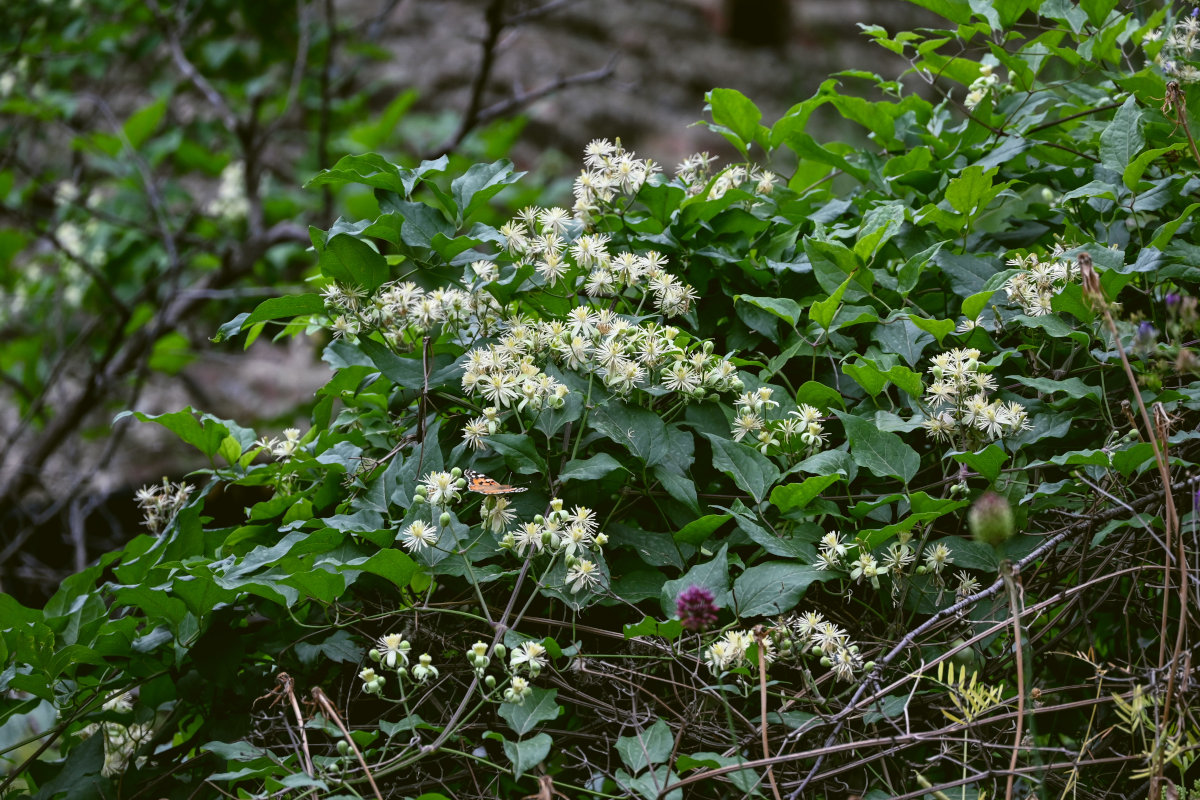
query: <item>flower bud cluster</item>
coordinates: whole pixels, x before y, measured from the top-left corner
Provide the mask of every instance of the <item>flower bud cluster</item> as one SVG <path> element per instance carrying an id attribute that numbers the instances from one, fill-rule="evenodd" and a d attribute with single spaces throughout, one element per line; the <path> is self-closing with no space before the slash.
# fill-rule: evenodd
<path id="1" fill-rule="evenodd" d="M 369 659 L 384 668 L 393 670 L 401 684 L 408 676 L 417 683 L 423 683 L 438 677 L 439 673 L 438 669 L 432 665 L 432 656 L 427 653 L 418 656 L 418 664 L 409 668 L 409 655 L 412 649 L 411 643 L 395 632 L 381 636 L 376 642 L 376 646 L 367 652 Z M 369 694 L 381 694 L 386 683 L 386 678 L 370 666 L 360 672 L 359 676 L 363 683 L 362 691 Z"/>
<path id="2" fill-rule="evenodd" d="M 859 653 L 859 647 L 851 641 L 848 632 L 826 619 L 819 612 L 807 612 L 802 614 L 794 614 L 786 619 L 782 628 L 790 634 L 792 640 L 790 650 L 797 653 L 806 653 L 819 658 L 822 665 L 830 669 L 838 680 L 850 682 L 856 675 L 874 667 L 872 662 L 864 663 Z"/>
<path id="3" fill-rule="evenodd" d="M 652 160 L 637 159 L 635 153 L 625 150 L 619 138 L 614 142 L 604 139 L 596 139 L 589 143 L 584 150 L 584 169 L 574 183 L 575 204 L 572 210 L 574 219 L 584 226 L 590 228 L 606 208 L 612 205 L 622 196 L 635 196 L 650 176 L 661 170 Z"/>

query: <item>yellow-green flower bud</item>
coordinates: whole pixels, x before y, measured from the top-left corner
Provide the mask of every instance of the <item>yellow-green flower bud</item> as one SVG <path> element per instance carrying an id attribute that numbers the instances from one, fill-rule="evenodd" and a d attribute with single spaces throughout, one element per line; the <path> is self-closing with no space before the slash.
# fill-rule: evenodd
<path id="1" fill-rule="evenodd" d="M 439 522 L 440 526 L 444 528 L 449 526 L 451 522 L 451 515 L 447 512 L 443 512 L 439 518 Z"/>
<path id="2" fill-rule="evenodd" d="M 484 679 L 484 684 L 486 688 L 490 691 L 494 689 L 496 685 L 496 680 L 495 676 L 491 675 L 487 675 Z"/>

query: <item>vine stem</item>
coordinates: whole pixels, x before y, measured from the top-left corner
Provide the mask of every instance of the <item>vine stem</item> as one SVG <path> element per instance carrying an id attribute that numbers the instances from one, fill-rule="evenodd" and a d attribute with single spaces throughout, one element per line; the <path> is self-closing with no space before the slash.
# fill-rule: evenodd
<path id="1" fill-rule="evenodd" d="M 1152 422 L 1142 399 L 1140 390 L 1120 339 L 1119 333 L 1104 296 L 1089 253 L 1082 252 L 1077 255 L 1085 297 L 1100 309 L 1121 361 L 1126 377 L 1138 406 L 1140 416 L 1153 451 L 1164 491 L 1164 520 L 1165 554 L 1163 567 L 1164 577 L 1158 668 L 1162 670 L 1165 662 L 1170 598 L 1171 560 L 1174 555 L 1179 562 L 1179 619 L 1168 671 L 1162 719 L 1159 725 L 1160 739 L 1168 734 L 1179 654 L 1184 641 L 1186 620 L 1188 616 L 1188 569 L 1182 534 L 1178 538 L 1178 552 L 1173 552 L 1173 544 L 1179 531 L 1179 518 L 1173 495 L 1169 464 L 1166 456 L 1167 432 L 1164 425 L 1156 427 Z M 1159 797 L 1164 768 L 1160 747 L 1156 744 L 1153 759 L 1148 797 L 1155 798 Z M 1161 447 L 1159 440 L 1160 431 L 1162 435 Z"/>
<path id="2" fill-rule="evenodd" d="M 1014 652 L 1017 674 L 1017 705 L 1016 726 L 1013 746 L 1006 783 L 1006 800 L 1012 800 L 1014 783 L 1023 730 L 1026 690 L 1022 636 L 1020 600 L 1017 584 L 1018 573 L 1014 568 L 1012 562 L 1006 559 L 1000 564 L 1000 573 L 1007 591 L 1013 625 L 1014 645 Z"/>

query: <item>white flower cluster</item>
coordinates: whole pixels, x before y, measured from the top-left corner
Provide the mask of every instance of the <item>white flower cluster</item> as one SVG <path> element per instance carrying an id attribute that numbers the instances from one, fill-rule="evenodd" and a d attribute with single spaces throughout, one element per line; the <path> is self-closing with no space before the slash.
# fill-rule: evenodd
<path id="1" fill-rule="evenodd" d="M 795 637 L 796 650 L 810 652 L 821 657 L 821 663 L 830 668 L 838 680 L 849 681 L 866 667 L 860 655 L 858 646 L 851 642 L 848 632 L 832 622 L 827 620 L 818 612 L 807 612 L 790 617 L 786 623 L 787 630 Z"/>
<path id="2" fill-rule="evenodd" d="M 290 460 L 297 450 L 301 442 L 301 431 L 296 428 L 288 428 L 283 431 L 283 439 L 272 437 L 264 437 L 254 443 L 255 445 L 264 449 L 271 453 L 277 460 L 284 461 Z"/>
<path id="3" fill-rule="evenodd" d="M 988 64 L 980 64 L 980 75 L 968 86 L 968 93 L 964 101 L 964 105 L 968 110 L 972 110 L 980 104 L 999 82 L 999 78 L 993 72 L 993 67 Z"/>
<path id="4" fill-rule="evenodd" d="M 1025 407 L 1016 402 L 989 401 L 987 393 L 996 388 L 995 378 L 981 370 L 979 360 L 980 350 L 958 348 L 936 355 L 929 370 L 934 380 L 925 392 L 931 411 L 921 424 L 936 439 L 948 441 L 958 436 L 960 446 L 967 447 L 969 438 L 990 441 L 1027 430 L 1031 427 Z"/>
<path id="5" fill-rule="evenodd" d="M 722 198 L 730 189 L 742 188 L 747 183 L 753 183 L 753 193 L 759 195 L 769 195 L 773 190 L 777 177 L 772 171 L 761 170 L 755 165 L 732 165 L 720 170 L 710 182 L 711 169 L 715 158 L 705 151 L 691 155 L 678 164 L 676 168 L 676 179 L 683 183 L 689 195 L 696 196 L 707 189 L 706 198 L 710 200 Z"/>
<path id="6" fill-rule="evenodd" d="M 738 630 L 730 630 L 706 649 L 704 659 L 711 672 L 718 675 L 722 672 L 745 665 L 757 667 L 757 662 L 751 663 L 747 657 L 748 649 L 756 643 L 754 635 L 748 631 Z M 765 636 L 762 640 L 764 661 L 771 664 L 776 658 L 773 639 Z"/>
<path id="7" fill-rule="evenodd" d="M 767 420 L 764 413 L 780 404 L 772 399 L 772 387 L 763 386 L 753 392 L 743 392 L 735 402 L 737 413 L 730 430 L 735 441 L 740 441 L 752 433 L 757 437 L 759 451 L 766 454 L 774 448 L 777 452 L 785 443 L 790 445 L 792 438 L 798 438 L 803 448 L 803 454 L 809 456 L 819 451 L 825 444 L 827 435 L 823 428 L 821 411 L 811 405 L 801 404 L 797 410 L 790 411 L 787 418 L 779 420 Z"/>
<path id="8" fill-rule="evenodd" d="M 444 324 L 470 335 L 488 335 L 502 317 L 502 308 L 487 291 L 468 291 L 440 288 L 427 292 L 411 282 L 395 281 L 384 285 L 368 300 L 355 288 L 332 283 L 326 286 L 322 293 L 331 321 L 329 326 L 335 336 L 354 337 L 364 330 L 378 329 L 392 346 L 402 351 L 411 349 L 413 342 L 439 324 Z"/>
<path id="9" fill-rule="evenodd" d="M 601 233 L 578 233 L 577 226 L 572 225 L 566 211 L 560 208 L 542 209 L 528 207 L 499 229 L 506 241 L 507 251 L 520 267 L 531 264 L 539 276 L 550 286 L 564 285 L 573 291 L 582 287 L 589 297 L 629 296 L 644 305 L 648 296 L 652 296 L 655 311 L 668 318 L 688 313 L 697 296 L 693 288 L 681 282 L 665 269 L 666 258 L 655 251 L 638 254 L 628 252 L 610 253 L 609 235 Z M 476 274 L 494 281 L 497 269 L 476 264 Z"/>
<path id="10" fill-rule="evenodd" d="M 850 578 L 859 583 L 866 581 L 876 589 L 880 588 L 879 578 L 890 571 L 895 575 L 904 573 L 916 560 L 916 553 L 906 540 L 892 541 L 882 561 L 855 543 L 847 543 L 837 531 L 825 533 L 819 544 L 819 549 L 815 565 L 818 570 L 836 570 L 848 572 Z"/>
<path id="11" fill-rule="evenodd" d="M 1166 36 L 1163 46 L 1155 58 L 1155 63 L 1169 77 L 1186 84 L 1200 81 L 1200 70 L 1195 65 L 1186 63 L 1185 59 L 1193 59 L 1200 44 L 1200 20 L 1194 12 L 1181 18 Z M 1158 31 L 1146 37 L 1146 41 L 1155 41 L 1162 38 L 1162 31 Z"/>
<path id="12" fill-rule="evenodd" d="M 803 653 L 820 656 L 822 665 L 830 668 L 839 680 L 849 681 L 865 667 L 856 645 L 851 642 L 848 633 L 816 612 L 794 615 L 774 626 L 762 630 L 760 636 L 744 630 L 730 630 L 705 650 L 704 659 L 711 672 L 716 675 L 741 667 L 759 668 L 758 659 L 749 655 L 750 646 L 758 644 L 764 664 L 770 664 L 780 658 L 793 658 Z"/>
<path id="13" fill-rule="evenodd" d="M 1079 267 L 1071 261 L 1060 257 L 1068 250 L 1061 245 L 1056 245 L 1051 254 L 1051 261 L 1042 263 L 1036 254 L 1012 257 L 1006 262 L 1009 266 L 1018 267 L 1021 271 L 1009 278 L 1004 287 L 1009 300 L 1019 305 L 1025 314 L 1031 317 L 1052 314 L 1052 298 L 1069 283 L 1078 282 L 1080 275 Z"/>
<path id="14" fill-rule="evenodd" d="M 462 387 L 467 396 L 480 396 L 491 405 L 464 426 L 463 439 L 475 449 L 485 448 L 485 437 L 500 430 L 502 409 L 514 408 L 519 411 L 561 407 L 568 392 L 566 386 L 544 372 L 537 364 L 546 358 L 572 371 L 599 376 L 607 388 L 624 396 L 639 388 L 661 393 L 673 392 L 687 399 L 702 399 L 711 393 L 740 390 L 741 382 L 733 365 L 728 359 L 712 355 L 712 344 L 680 343 L 680 330 L 648 321 L 635 324 L 609 310 L 577 305 L 564 320 L 534 321 L 516 316 L 502 323 L 499 343 L 473 349 L 465 355 Z"/>
<path id="15" fill-rule="evenodd" d="M 503 536 L 500 546 L 523 557 L 530 553 L 546 553 L 564 556 L 567 566 L 566 584 L 573 594 L 599 586 L 602 577 L 597 562 L 581 556 L 600 553 L 609 538 L 599 530 L 599 523 L 594 511 L 588 507 L 577 506 L 570 512 L 564 511 L 562 499 L 556 498 L 551 501 L 551 513 L 545 517 L 538 515 L 530 522 L 523 523 Z"/>
<path id="16" fill-rule="evenodd" d="M 113 777 L 124 773 L 141 746 L 150 739 L 155 730 L 151 723 L 132 723 L 127 725 L 112 721 L 107 721 L 102 723 L 90 723 L 76 734 L 86 739 L 97 733 L 103 733 L 104 753 L 104 761 L 101 772 L 105 777 Z M 132 702 L 129 693 L 121 693 L 105 702 L 102 706 L 103 711 L 115 714 L 128 715 L 132 710 Z M 146 760 L 146 756 L 139 756 L 136 760 L 137 766 L 141 766 Z"/>
<path id="17" fill-rule="evenodd" d="M 216 196 L 207 203 L 205 211 L 208 215 L 227 221 L 236 221 L 247 217 L 249 206 L 245 190 L 245 164 L 241 161 L 232 161 L 221 171 Z"/>
<path id="18" fill-rule="evenodd" d="M 135 492 L 135 499 L 144 516 L 143 523 L 152 534 L 161 533 L 187 503 L 195 487 L 186 483 L 172 484 L 165 477 L 161 485 L 148 485 Z"/>
<path id="19" fill-rule="evenodd" d="M 647 178 L 659 170 L 658 166 L 649 160 L 636 159 L 634 152 L 625 151 L 618 138 L 615 143 L 602 138 L 589 142 L 584 151 L 584 169 L 574 183 L 575 203 L 573 209 L 574 218 L 585 227 L 589 227 L 602 210 L 603 206 L 611 204 L 621 195 L 635 196 Z"/>

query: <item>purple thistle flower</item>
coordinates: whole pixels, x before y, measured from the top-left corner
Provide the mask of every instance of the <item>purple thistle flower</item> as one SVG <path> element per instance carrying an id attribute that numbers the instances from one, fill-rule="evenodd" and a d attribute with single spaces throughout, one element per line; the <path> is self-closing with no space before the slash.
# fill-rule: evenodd
<path id="1" fill-rule="evenodd" d="M 693 632 L 705 630 L 717 621 L 717 609 L 714 603 L 714 596 L 708 589 L 693 584 L 683 591 L 677 599 L 677 615 L 685 628 Z"/>

